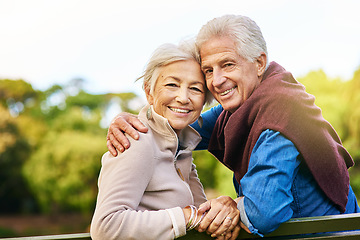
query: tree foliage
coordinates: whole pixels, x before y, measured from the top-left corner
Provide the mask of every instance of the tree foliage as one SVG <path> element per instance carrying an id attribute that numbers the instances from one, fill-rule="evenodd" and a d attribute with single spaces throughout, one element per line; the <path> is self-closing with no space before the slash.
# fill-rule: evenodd
<path id="1" fill-rule="evenodd" d="M 91 212 L 94 207 L 94 201 L 97 193 L 96 184 L 98 171 L 99 173 L 101 156 L 106 150 L 104 136 L 85 132 L 86 131 L 75 131 L 65 130 L 61 132 L 52 131 L 47 134 L 41 145 L 24 165 L 23 172 L 30 185 L 32 191 L 35 195 L 40 204 L 42 211 L 48 213 L 56 213 L 60 211 L 72 211 Z"/>
<path id="2" fill-rule="evenodd" d="M 32 196 L 28 190 L 27 192 L 27 185 L 21 173 L 21 166 L 25 161 L 31 150 L 29 145 L 25 138 L 21 134 L 17 125 L 16 121 L 12 118 L 10 114 L 4 107 L 0 105 L 0 179 L 0 213 L 6 213 L 19 210 L 27 212 L 30 205 L 34 204 Z"/>

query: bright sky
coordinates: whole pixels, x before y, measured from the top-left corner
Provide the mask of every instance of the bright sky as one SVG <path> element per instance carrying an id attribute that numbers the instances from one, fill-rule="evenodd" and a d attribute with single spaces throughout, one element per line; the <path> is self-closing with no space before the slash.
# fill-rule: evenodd
<path id="1" fill-rule="evenodd" d="M 131 91 L 142 95 L 141 84 L 133 82 L 141 74 L 153 50 L 162 43 L 168 42 L 177 43 L 184 37 L 195 36 L 202 25 L 213 18 L 226 14 L 237 14 L 249 16 L 259 25 L 267 42 L 270 60 L 277 61 L 296 76 L 302 76 L 312 70 L 322 69 L 331 77 L 340 77 L 346 80 L 351 79 L 355 70 L 360 67 L 360 1 L 356 0 L 252 0 L 234 0 L 221 1 L 205 0 L 73 0 L 0 0 L 0 78 L 23 79 L 29 82 L 37 89 L 44 90 L 55 83 L 65 83 L 75 78 L 83 78 L 86 82 L 85 89 L 91 93 L 124 92 Z"/>

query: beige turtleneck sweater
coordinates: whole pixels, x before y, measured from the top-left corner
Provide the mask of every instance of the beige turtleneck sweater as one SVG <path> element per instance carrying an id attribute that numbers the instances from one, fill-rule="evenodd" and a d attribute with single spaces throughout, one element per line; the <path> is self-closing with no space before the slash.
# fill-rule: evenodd
<path id="1" fill-rule="evenodd" d="M 175 133 L 166 119 L 154 112 L 150 106 L 145 106 L 139 114 L 139 119 L 150 129 L 146 134 L 141 133 L 138 141 L 130 139 L 131 147 L 123 153 L 118 153 L 118 157 L 114 157 L 108 152 L 104 154 L 102 160 L 102 167 L 99 177 L 98 185 L 99 189 L 96 207 L 91 224 L 91 236 L 93 240 L 104 239 L 173 239 L 186 234 L 185 221 L 182 208 L 191 204 L 197 206 L 206 201 L 205 195 L 192 160 L 192 151 L 201 139 L 198 133 L 190 127 L 183 129 L 179 137 Z M 177 152 L 179 138 L 182 147 Z"/>

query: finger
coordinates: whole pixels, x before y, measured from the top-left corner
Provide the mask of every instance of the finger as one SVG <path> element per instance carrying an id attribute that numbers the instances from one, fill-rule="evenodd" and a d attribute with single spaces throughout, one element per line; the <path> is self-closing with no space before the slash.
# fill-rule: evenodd
<path id="1" fill-rule="evenodd" d="M 236 208 L 222 208 L 218 215 L 217 216 L 212 222 L 207 229 L 207 232 L 216 235 L 218 235 L 224 232 L 228 232 L 232 230 L 238 224 L 240 217 L 239 210 Z"/>
<path id="2" fill-rule="evenodd" d="M 228 230 L 228 231 L 232 231 L 237 225 L 238 227 L 238 224 L 240 220 L 240 213 L 238 212 L 234 213 L 236 214 L 231 214 L 228 216 L 232 219 L 232 223 Z"/>
<path id="3" fill-rule="evenodd" d="M 227 240 L 231 238 L 232 236 L 232 231 L 227 231 L 229 232 L 225 232 L 224 235 L 225 240 Z"/>
<path id="4" fill-rule="evenodd" d="M 205 213 L 205 212 L 210 210 L 211 206 L 210 202 L 209 201 L 205 201 L 207 202 L 201 204 L 198 209 L 198 212 L 201 214 Z"/>
<path id="5" fill-rule="evenodd" d="M 207 230 L 209 226 L 214 220 L 219 212 L 216 208 L 210 208 L 210 209 L 206 214 L 200 224 L 198 228 L 199 233 L 200 232 L 203 232 Z"/>
<path id="6" fill-rule="evenodd" d="M 217 235 L 222 233 L 223 232 L 230 232 L 238 225 L 239 219 L 239 213 L 238 215 L 234 215 L 233 214 L 226 216 L 226 217 L 222 222 L 220 226 L 218 226 L 218 228 L 213 231 L 213 234 Z M 212 231 L 211 227 L 214 227 L 210 225 L 208 229 L 208 231 Z"/>
<path id="7" fill-rule="evenodd" d="M 113 145 L 111 143 L 109 139 L 107 141 L 107 147 L 110 153 L 115 157 L 117 156 L 117 152 Z"/>
<path id="8" fill-rule="evenodd" d="M 138 119 L 136 115 L 132 115 L 128 114 L 123 117 L 119 116 L 114 120 L 117 125 L 118 125 L 119 129 L 126 133 L 131 137 L 136 140 L 140 139 L 139 138 L 139 134 L 138 131 L 144 133 L 148 132 L 148 128 Z"/>
<path id="9" fill-rule="evenodd" d="M 140 132 L 145 133 L 148 131 L 148 128 L 137 118 L 134 117 L 129 119 L 129 122 L 133 127 L 134 128 Z M 130 133 L 129 134 L 130 136 Z"/>
<path id="10" fill-rule="evenodd" d="M 125 133 L 129 135 L 134 139 L 136 140 L 139 138 L 139 134 L 138 133 L 131 125 L 127 123 L 124 123 L 121 125 L 116 126 L 114 123 L 114 125 L 110 125 L 109 130 L 109 132 L 111 132 L 115 138 L 124 148 L 128 148 L 130 146 L 128 138 L 125 135 Z"/>
<path id="11" fill-rule="evenodd" d="M 200 225 L 199 230 L 200 231 L 207 231 L 208 234 L 212 234 L 222 223 L 226 216 L 231 212 L 231 208 L 227 207 L 228 202 L 226 197 L 218 197 L 220 198 L 210 200 L 203 204 L 201 207 L 210 207 L 210 209 L 207 213 Z"/>
<path id="12" fill-rule="evenodd" d="M 218 236 L 227 232 L 232 224 L 232 219 L 229 217 L 224 218 L 224 219 L 218 215 L 218 216 L 210 225 L 207 230 L 208 232 L 212 233 L 211 236 L 214 237 Z"/>
<path id="13" fill-rule="evenodd" d="M 125 149 L 116 139 L 112 133 L 108 132 L 107 139 L 107 146 L 109 150 L 112 154 L 113 156 L 117 156 L 117 152 L 116 149 L 117 149 L 121 152 L 123 152 Z"/>
<path id="14" fill-rule="evenodd" d="M 232 240 L 236 240 L 240 232 L 241 228 L 238 224 L 233 230 L 231 233 L 231 237 L 228 239 Z"/>
<path id="15" fill-rule="evenodd" d="M 225 235 L 219 235 L 221 236 L 217 236 L 216 239 L 217 240 L 225 240 L 225 238 L 226 240 Z"/>
<path id="16" fill-rule="evenodd" d="M 122 113 L 122 114 L 117 116 L 112 122 L 109 127 L 109 132 L 113 133 L 115 137 L 118 141 L 122 143 L 124 135 L 124 133 L 128 134 L 131 137 L 136 140 L 139 138 L 139 133 L 138 135 L 137 129 L 141 129 L 139 130 L 146 133 L 147 129 L 138 118 L 134 115 L 126 113 Z M 126 144 L 129 141 L 125 141 Z"/>
<path id="17" fill-rule="evenodd" d="M 120 152 L 124 152 L 126 148 L 124 145 L 124 142 L 124 141 L 128 141 L 128 139 L 124 136 L 122 137 L 126 138 L 122 140 L 123 142 L 123 143 L 119 142 L 118 139 L 115 138 L 113 134 L 109 134 L 109 140 L 111 145 L 115 148 L 119 150 Z M 129 142 L 126 144 L 125 145 L 127 145 L 127 148 L 129 148 L 130 144 Z"/>

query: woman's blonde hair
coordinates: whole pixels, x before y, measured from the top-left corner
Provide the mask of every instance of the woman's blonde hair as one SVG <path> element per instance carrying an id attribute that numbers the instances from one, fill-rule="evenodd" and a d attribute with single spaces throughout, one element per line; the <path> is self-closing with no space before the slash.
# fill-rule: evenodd
<path id="1" fill-rule="evenodd" d="M 138 78 L 137 80 L 143 79 L 143 89 L 149 89 L 152 94 L 157 80 L 159 76 L 161 68 L 177 61 L 194 60 L 200 64 L 200 59 L 199 52 L 193 39 L 190 40 L 184 40 L 178 45 L 168 43 L 160 46 L 154 51 L 148 62 L 145 70 L 143 75 Z M 206 89 L 205 96 L 205 102 L 210 104 L 213 99 L 212 95 L 208 89 L 205 84 Z"/>

